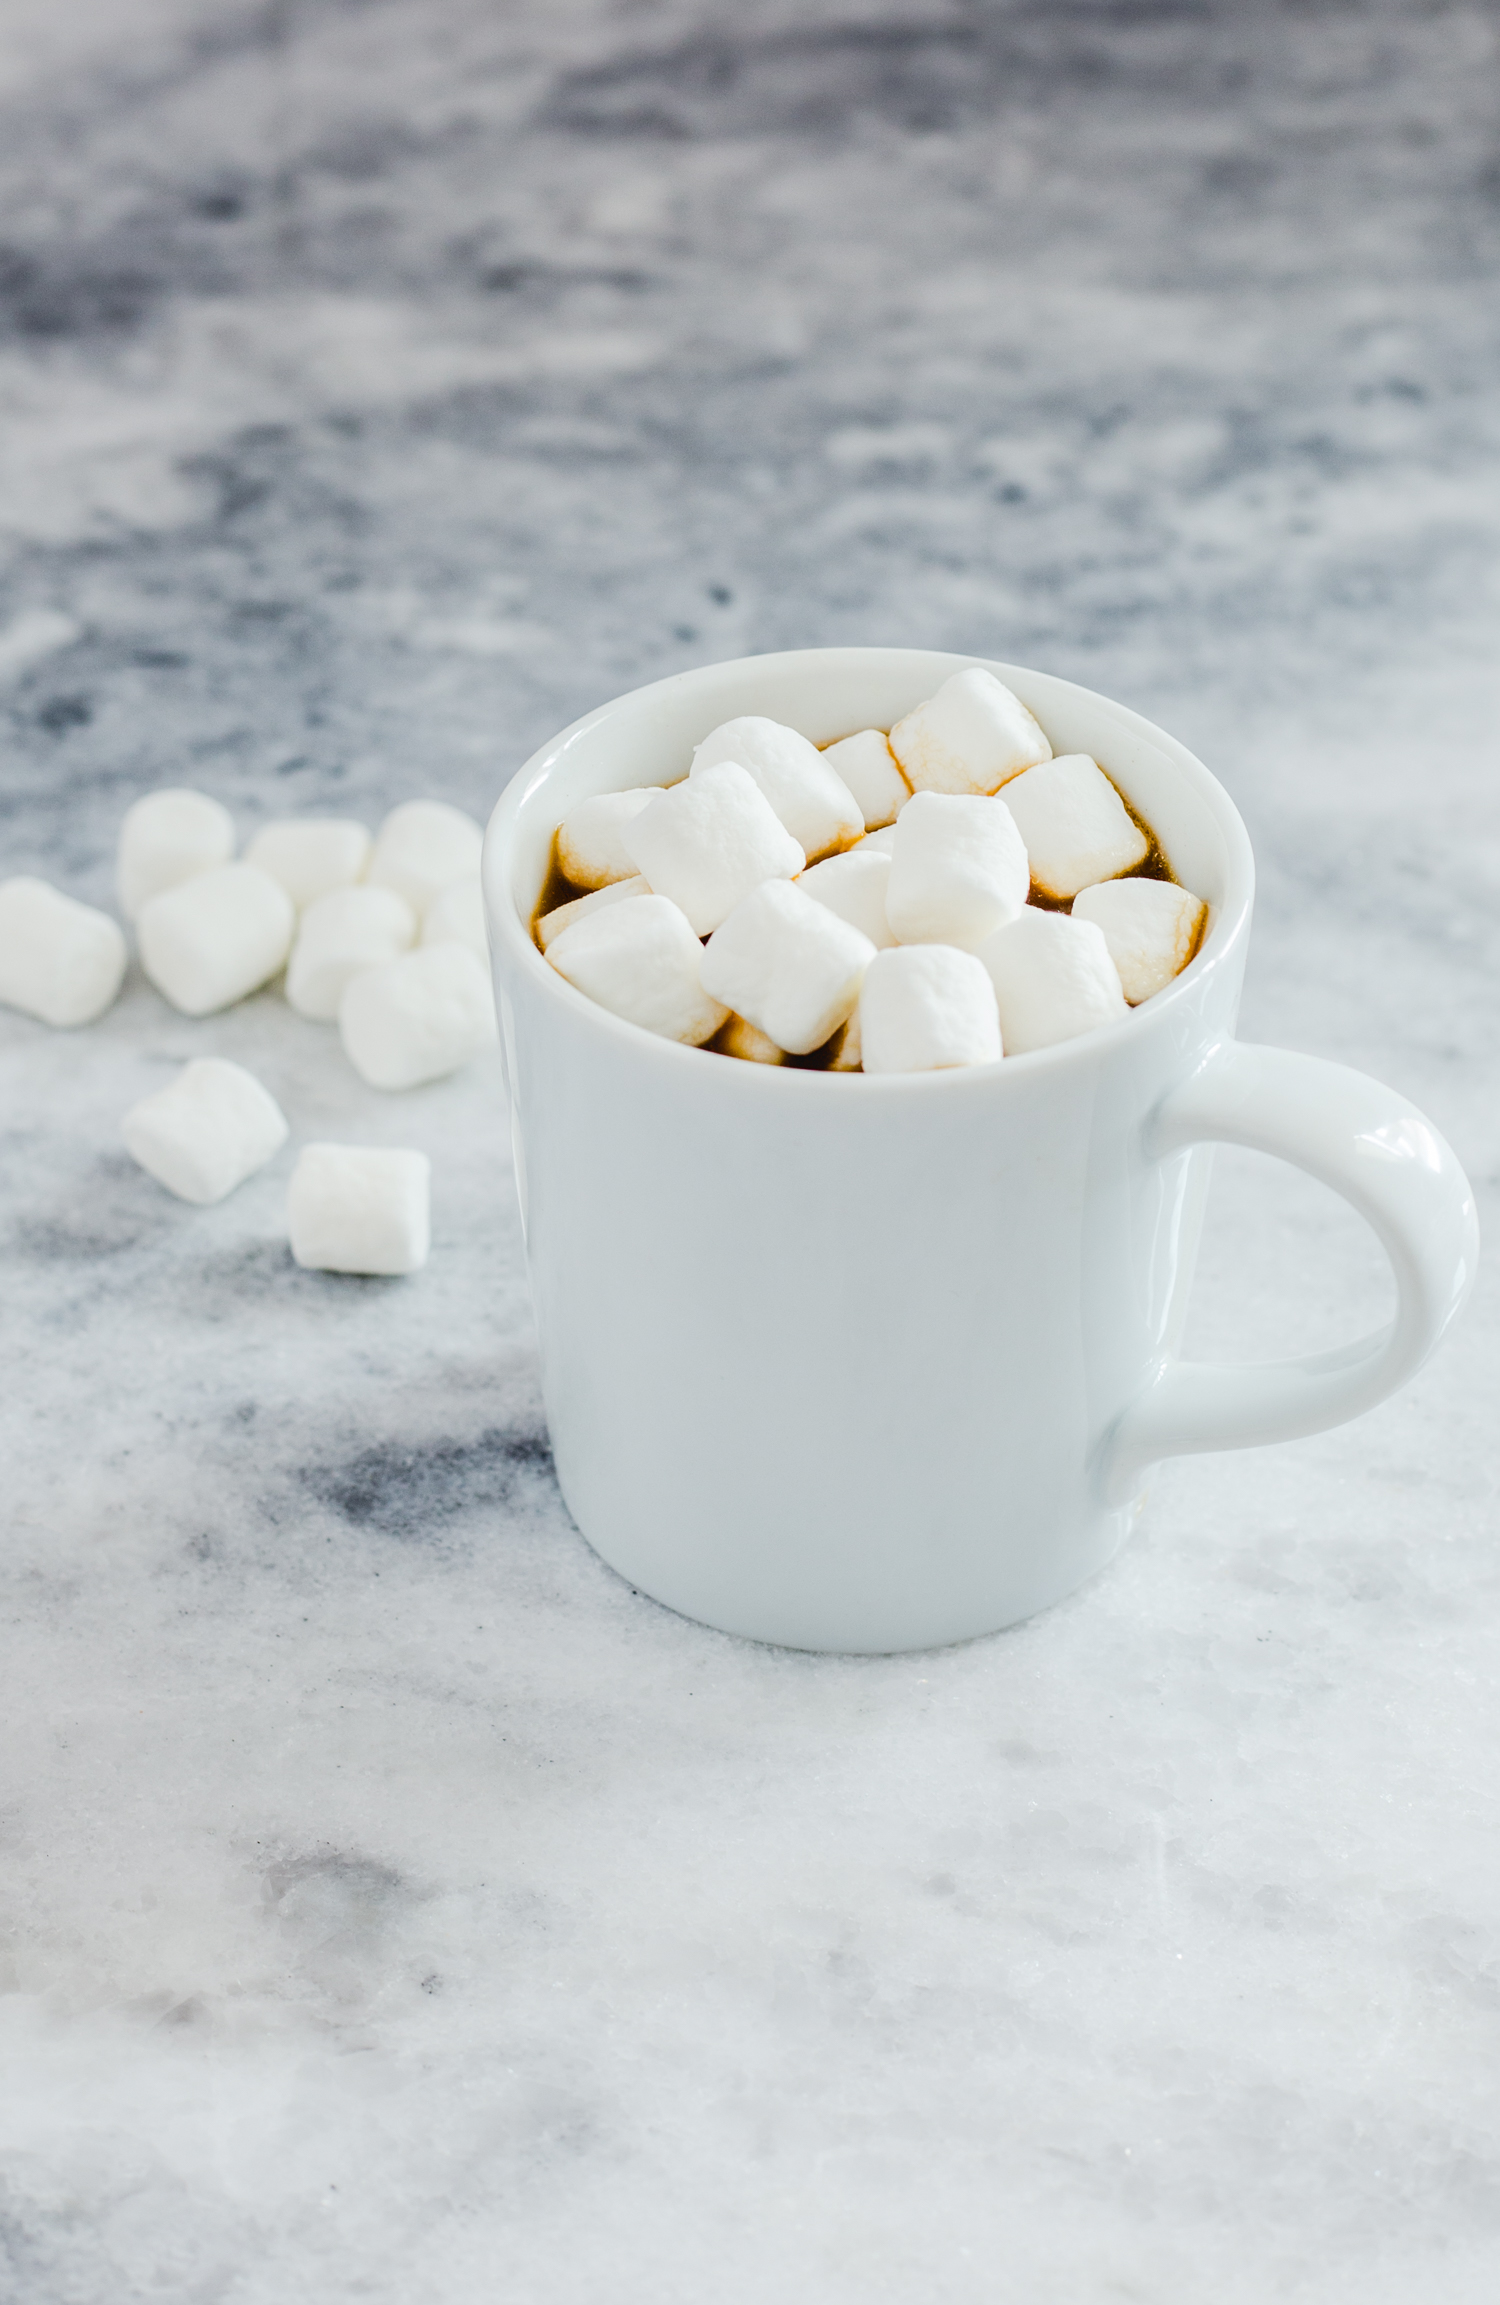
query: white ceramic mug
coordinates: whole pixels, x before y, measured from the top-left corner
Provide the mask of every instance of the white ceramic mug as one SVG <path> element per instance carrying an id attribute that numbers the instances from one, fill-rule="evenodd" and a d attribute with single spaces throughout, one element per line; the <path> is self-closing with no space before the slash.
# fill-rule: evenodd
<path id="1" fill-rule="evenodd" d="M 1432 1126 L 1396 1093 L 1340 1065 L 1234 1041 L 1252 905 L 1253 861 L 1244 826 L 1223 788 L 1185 748 L 1131 711 L 1063 680 L 994 662 L 1062 751 L 1094 754 L 1157 833 L 1176 874 L 1212 908 L 1201 952 L 1173 985 L 1119 1023 L 1050 1049 L 970 1069 L 902 1076 L 837 1075 L 735 1062 L 647 1035 L 580 995 L 545 962 L 529 934 L 558 820 L 584 795 L 678 778 L 705 733 L 735 714 L 766 713 L 823 742 L 897 718 L 972 658 L 921 650 L 833 648 L 742 659 L 666 678 L 589 713 L 531 758 L 500 799 L 487 833 L 484 878 L 521 1206 L 557 1476 L 576 1525 L 621 1576 L 674 1609 L 723 1630 L 808 1649 L 885 1652 L 949 1642 L 1001 1628 L 1065 1596 L 1110 1558 L 1140 1513 L 1148 1468 L 1167 1455 L 1304 1436 L 1359 1414 L 1410 1377 L 1467 1294 L 1478 1250 L 1473 1200 L 1456 1159 Z M 1208 1366 L 1177 1360 L 1214 1141 L 1275 1153 L 1335 1188 L 1370 1222 L 1392 1261 L 1400 1298 L 1394 1323 L 1337 1351 L 1266 1366 Z"/>

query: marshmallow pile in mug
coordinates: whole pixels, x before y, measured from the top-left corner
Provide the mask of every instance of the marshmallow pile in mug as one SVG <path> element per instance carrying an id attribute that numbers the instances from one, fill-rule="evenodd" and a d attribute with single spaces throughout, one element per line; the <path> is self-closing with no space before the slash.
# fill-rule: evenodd
<path id="1" fill-rule="evenodd" d="M 1091 756 L 1055 756 L 1042 726 L 994 674 L 976 667 L 955 674 L 888 732 L 867 728 L 821 750 L 794 729 L 755 715 L 724 722 L 698 745 L 686 779 L 583 800 L 558 826 L 553 876 L 534 926 L 540 948 L 569 983 L 619 1016 L 654 1033 L 745 1060 L 869 1073 L 922 1071 L 981 1063 L 1046 1047 L 1120 1018 L 1168 984 L 1195 954 L 1207 907 L 1173 879 L 1158 844 Z"/>

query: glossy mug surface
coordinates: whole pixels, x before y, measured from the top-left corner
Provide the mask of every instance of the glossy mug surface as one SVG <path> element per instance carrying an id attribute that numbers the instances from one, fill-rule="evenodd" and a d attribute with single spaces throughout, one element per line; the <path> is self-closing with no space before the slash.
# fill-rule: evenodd
<path id="1" fill-rule="evenodd" d="M 593 711 L 533 756 L 504 793 L 487 832 L 484 879 L 519 1191 L 557 1476 L 579 1530 L 622 1577 L 675 1610 L 729 1632 L 811 1649 L 880 1652 L 942 1644 L 1001 1628 L 1067 1595 L 1113 1555 L 1141 1511 L 1149 1467 L 1166 1454 L 1303 1435 L 1358 1413 L 1405 1380 L 1434 1344 L 1470 1285 L 1478 1245 L 1471 1196 L 1453 1155 L 1427 1122 L 1394 1093 L 1342 1067 L 1234 1041 L 1254 889 L 1249 840 L 1227 793 L 1185 748 L 1129 710 L 1065 681 L 997 662 L 991 668 L 1035 711 L 1056 750 L 1093 753 L 1158 835 L 1178 878 L 1211 906 L 1200 954 L 1170 988 L 1117 1024 L 1059 1046 L 983 1067 L 907 1076 L 832 1075 L 732 1061 L 646 1035 L 582 996 L 546 964 L 529 934 L 559 818 L 581 797 L 685 774 L 694 743 L 732 715 L 766 713 L 821 743 L 898 717 L 973 658 L 918 650 L 837 648 L 751 658 L 676 675 Z M 1391 1326 L 1336 1352 L 1264 1367 L 1224 1368 L 1177 1361 L 1214 1140 L 1248 1144 L 1297 1163 L 1349 1198 L 1377 1230 L 1396 1270 L 1400 1308 Z"/>

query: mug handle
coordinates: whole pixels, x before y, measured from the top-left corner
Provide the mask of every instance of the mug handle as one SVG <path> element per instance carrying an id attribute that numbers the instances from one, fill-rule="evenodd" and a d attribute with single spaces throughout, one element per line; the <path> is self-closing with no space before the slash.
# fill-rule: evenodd
<path id="1" fill-rule="evenodd" d="M 1456 1314 L 1475 1278 L 1479 1236 L 1472 1189 L 1450 1148 L 1423 1115 L 1387 1087 L 1345 1066 L 1283 1050 L 1228 1041 L 1153 1111 L 1144 1133 L 1147 1157 L 1162 1158 L 1198 1143 L 1226 1142 L 1284 1159 L 1330 1187 L 1363 1215 L 1386 1251 L 1396 1279 L 1399 1300 L 1393 1322 L 1335 1350 L 1268 1363 L 1218 1364 L 1166 1359 L 1114 1429 L 1107 1456 L 1109 1487 L 1119 1503 L 1136 1493 L 1143 1469 L 1168 1456 L 1257 1445 L 1308 1436 L 1355 1417 L 1392 1393 L 1423 1364 Z"/>

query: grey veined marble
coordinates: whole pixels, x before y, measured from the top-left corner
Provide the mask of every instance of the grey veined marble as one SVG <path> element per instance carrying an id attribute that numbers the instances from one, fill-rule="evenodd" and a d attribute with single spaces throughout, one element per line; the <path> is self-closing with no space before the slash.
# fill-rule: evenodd
<path id="1" fill-rule="evenodd" d="M 1021 1631 L 942 1655 L 857 1663 L 754 1650 L 669 1617 L 612 1578 L 569 1527 L 550 1475 L 495 1065 L 405 1098 L 378 1097 L 274 997 L 189 1024 L 133 977 L 117 1012 L 73 1036 L 0 1015 L 5 1627 L 0 1862 L 0 2290 L 27 2305 L 489 2305 L 901 2305 L 1489 2301 L 1500 2283 L 1500 1837 L 1493 1285 L 1431 1371 L 1387 1411 L 1321 1441 L 1166 1472 L 1147 1528 L 1091 1590 Z M 0 861 L 106 902 L 117 818 L 154 781 L 201 784 L 254 823 L 313 804 L 368 814 L 419 790 L 484 810 L 533 743 L 592 702 L 679 665 L 797 642 L 902 638 L 1032 661 L 1122 695 L 1193 742 L 1240 799 L 1264 867 L 1245 1031 L 1363 1064 L 1427 1106 L 1491 1201 L 1500 1151 L 1496 1064 L 1500 211 L 1496 17 L 1482 6 L 778 0 L 689 5 L 381 0 L 6 0 L 0 12 Z M 210 1212 L 173 1204 L 120 1149 L 119 1114 L 185 1055 L 248 1061 L 309 1135 L 421 1144 L 435 1162 L 435 1252 L 413 1284 L 335 1281 L 290 1266 L 280 1213 L 290 1155 Z M 1195 1326 L 1199 1349 L 1258 1354 L 1331 1340 L 1378 1316 L 1386 1287 L 1372 1243 L 1313 1187 L 1247 1159 L 1221 1162 Z"/>

